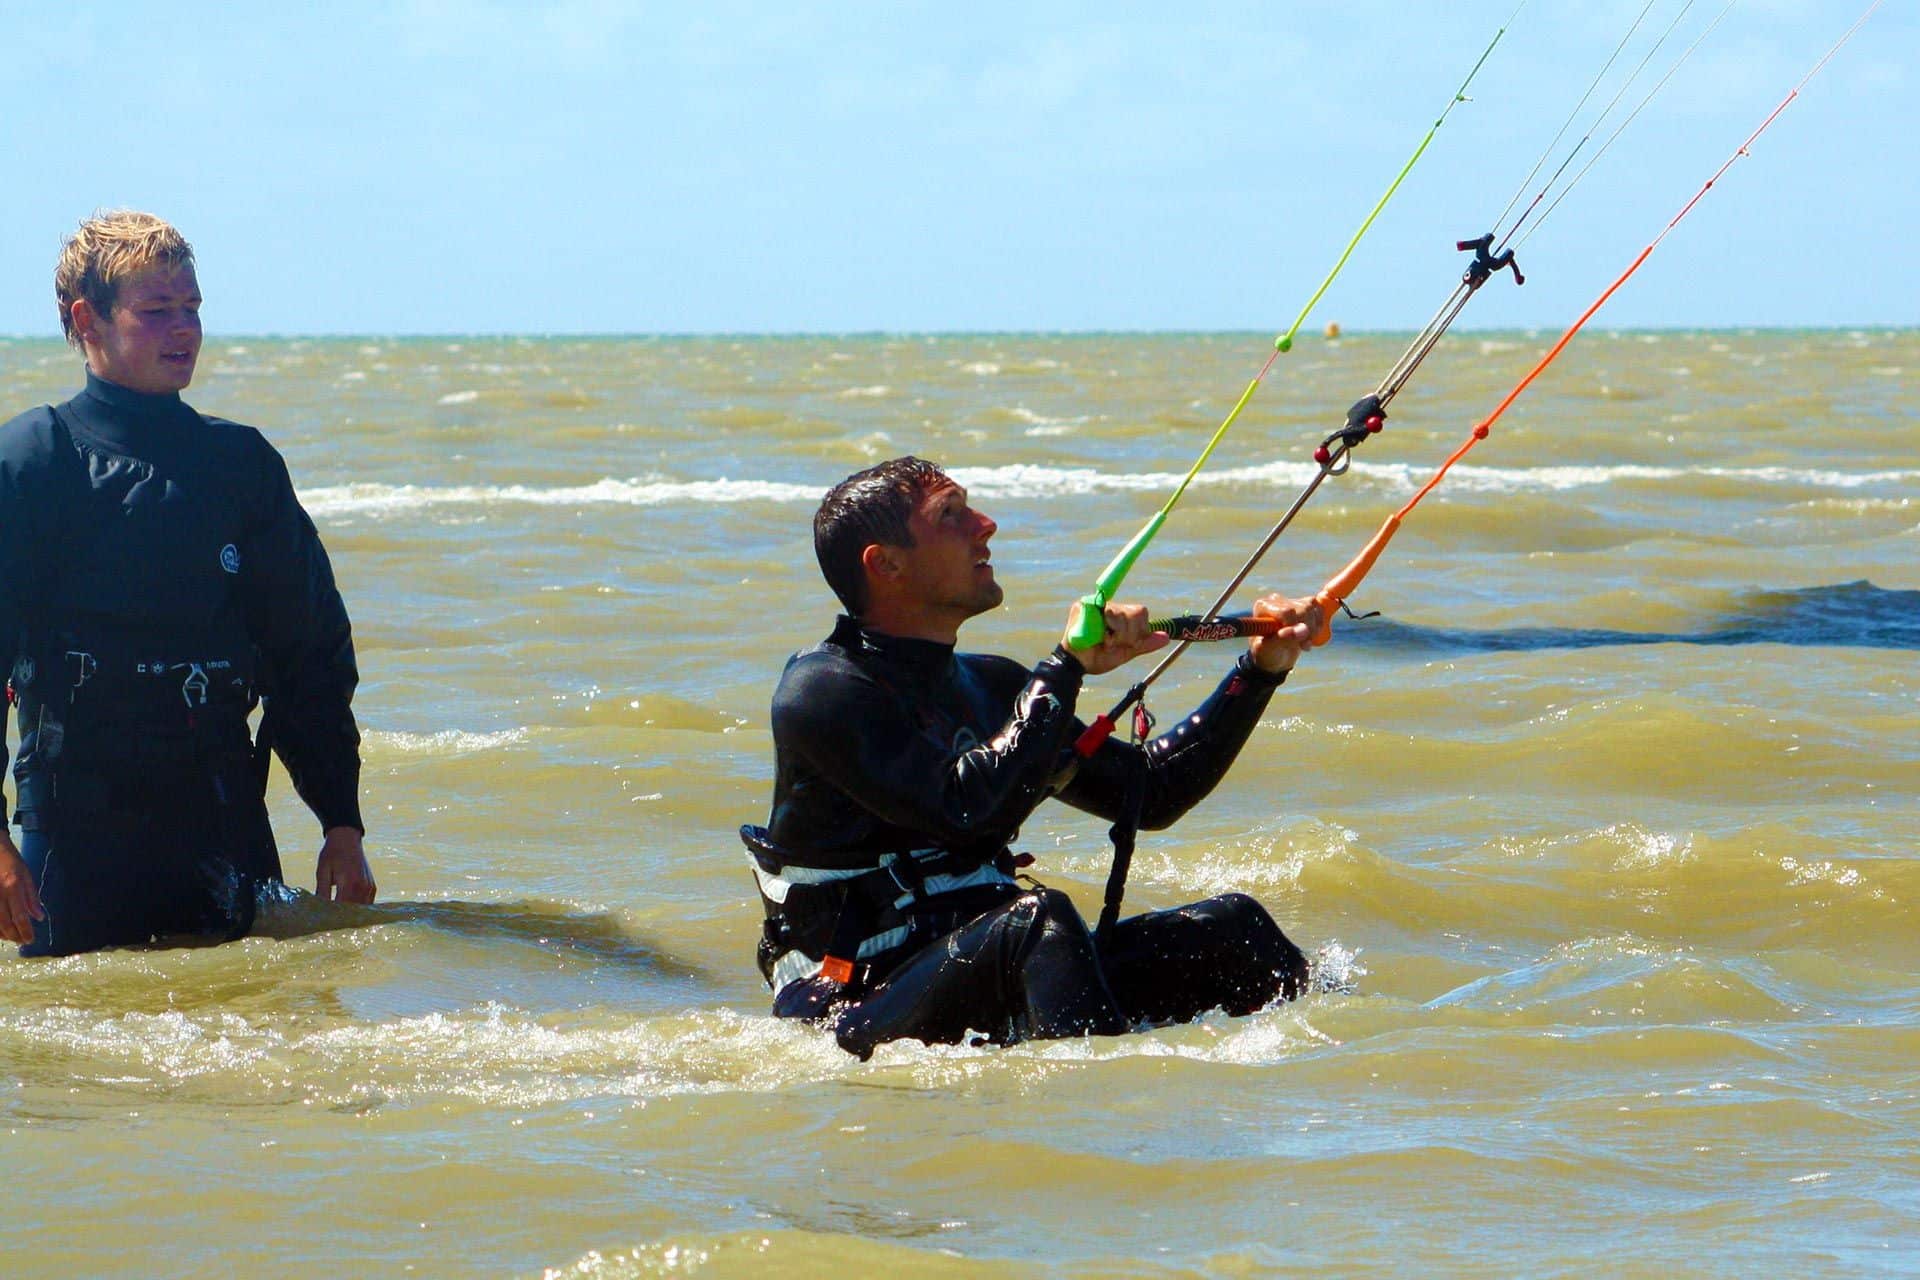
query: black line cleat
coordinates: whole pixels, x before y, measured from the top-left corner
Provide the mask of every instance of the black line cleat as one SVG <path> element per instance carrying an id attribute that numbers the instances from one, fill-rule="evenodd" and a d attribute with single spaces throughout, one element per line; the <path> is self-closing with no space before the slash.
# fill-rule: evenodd
<path id="1" fill-rule="evenodd" d="M 1514 250 L 1508 249 L 1497 255 L 1489 253 L 1495 236 L 1490 232 L 1477 239 L 1456 242 L 1458 251 L 1473 251 L 1476 259 L 1468 266 L 1462 280 L 1476 290 L 1496 272 L 1503 269 L 1511 269 L 1516 285 L 1524 285 L 1525 281 L 1514 259 Z"/>

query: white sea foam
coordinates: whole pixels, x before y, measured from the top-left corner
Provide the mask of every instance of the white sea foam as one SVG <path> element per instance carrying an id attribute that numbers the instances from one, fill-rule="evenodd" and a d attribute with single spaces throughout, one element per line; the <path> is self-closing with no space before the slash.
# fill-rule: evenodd
<path id="1" fill-rule="evenodd" d="M 440 487 L 367 483 L 320 487 L 301 494 L 308 511 L 315 516 L 393 515 L 437 507 L 656 505 L 721 505 L 746 502 L 817 503 L 824 486 L 764 480 L 672 480 L 657 477 L 607 478 L 585 485 L 543 487 L 525 485 Z M 1638 464 L 1504 468 L 1460 464 L 1448 472 L 1451 491 L 1485 493 L 1560 492 L 1624 482 L 1662 483 L 1711 478 L 1754 484 L 1845 490 L 1920 482 L 1920 469 L 1851 472 L 1820 468 L 1660 466 Z M 1000 467 L 954 468 L 950 474 L 979 498 L 1034 499 L 1121 492 L 1166 492 L 1183 477 L 1174 472 L 1118 472 L 1013 463 Z M 1261 465 L 1202 472 L 1193 482 L 1197 488 L 1241 487 L 1288 490 L 1305 485 L 1319 470 L 1313 463 L 1281 461 Z M 1432 474 L 1425 466 L 1355 463 L 1347 482 L 1400 493 L 1411 492 Z"/>
<path id="2" fill-rule="evenodd" d="M 773 482 L 720 480 L 679 482 L 653 479 L 603 479 L 588 485 L 544 487 L 523 485 L 442 487 L 367 483 L 316 488 L 301 494 L 303 504 L 312 516 L 395 515 L 437 507 L 647 505 L 678 503 L 694 505 L 758 501 L 783 502 L 818 502 L 822 487 Z"/>
<path id="3" fill-rule="evenodd" d="M 283 1020 L 255 1020 L 231 1011 L 133 1013 L 105 1018 L 84 1009 L 56 1008 L 0 1014 L 0 1038 L 70 1055 L 131 1089 L 177 1091 L 191 1082 L 216 1097 L 244 1096 L 253 1101 L 320 1101 L 336 1106 L 365 1108 L 423 1098 L 463 1098 L 500 1107 L 536 1106 L 595 1098 L 651 1098 L 701 1093 L 764 1092 L 850 1073 L 859 1065 L 820 1034 L 800 1024 L 718 1010 L 661 1018 L 623 1018 L 596 1026 L 556 1028 L 520 1010 L 492 1003 L 483 1007 L 305 1032 Z M 269 955 L 282 944 L 261 940 L 254 949 Z"/>
<path id="4" fill-rule="evenodd" d="M 364 735 L 368 747 L 388 749 L 405 754 L 455 755 L 484 751 L 524 741 L 529 737 L 529 729 L 516 729 L 492 732 L 474 732 L 446 730 L 425 734 L 390 731 L 368 730 Z"/>
<path id="5" fill-rule="evenodd" d="M 1648 871 L 1691 860 L 1693 853 L 1693 843 L 1690 836 L 1650 830 L 1633 823 L 1611 825 L 1598 834 L 1622 850 L 1613 862 L 1614 869 L 1623 872 Z"/>
<path id="6" fill-rule="evenodd" d="M 1920 469 L 1849 472 L 1826 469 L 1772 466 L 1756 467 L 1685 467 L 1627 464 L 1608 466 L 1553 466 L 1530 468 L 1491 468 L 1461 464 L 1448 472 L 1448 481 L 1455 491 L 1489 492 L 1562 491 L 1601 486 L 1620 481 L 1664 482 L 1711 478 L 1762 484 L 1846 489 L 1920 481 Z M 1409 492 L 1430 477 L 1431 470 L 1398 464 L 1378 466 L 1356 463 L 1353 469 L 1355 477 L 1376 480 Z"/>
<path id="7" fill-rule="evenodd" d="M 1006 411 L 1010 416 L 1019 421 L 1037 425 L 1047 425 L 1085 422 L 1087 418 L 1083 415 L 1069 418 L 1051 417 L 1037 413 L 1024 405 L 1014 405 Z"/>
<path id="8" fill-rule="evenodd" d="M 988 468 L 953 468 L 951 475 L 974 495 L 1007 498 L 1038 498 L 1082 495 L 1101 492 L 1163 492 L 1179 482 L 1183 474 L 1170 472 L 1111 473 L 1088 468 L 1060 468 L 1028 464 L 1014 464 Z M 1278 462 L 1259 466 L 1203 471 L 1193 482 L 1198 487 L 1301 485 L 1319 471 L 1312 463 Z"/>
<path id="9" fill-rule="evenodd" d="M 1756 483 L 1849 489 L 1920 481 L 1920 469 L 1857 472 L 1793 467 L 1686 467 L 1627 464 L 1607 466 L 1481 467 L 1461 463 L 1447 474 L 1454 491 L 1502 492 L 1563 491 L 1627 481 L 1665 482 L 1702 478 L 1720 478 Z M 954 477 L 977 493 L 1002 497 L 1043 497 L 1117 491 L 1162 491 L 1182 478 L 1174 473 L 1109 473 L 1080 468 L 1066 469 L 1017 464 L 998 468 L 954 469 Z M 1319 470 L 1314 464 L 1282 461 L 1269 464 L 1204 472 L 1193 482 L 1197 487 L 1266 486 L 1293 488 L 1304 484 Z M 1429 468 L 1404 464 L 1372 464 L 1355 461 L 1349 482 L 1370 483 L 1398 491 L 1411 491 L 1432 476 Z"/>
<path id="10" fill-rule="evenodd" d="M 478 399 L 480 393 L 476 390 L 464 390 L 440 396 L 436 403 L 442 405 L 454 405 L 472 403 Z"/>
<path id="11" fill-rule="evenodd" d="M 1089 418 L 1085 415 L 1070 417 L 1051 417 L 1037 413 L 1023 405 L 1016 405 L 1005 411 L 1016 421 L 1028 424 L 1022 434 L 1030 438 L 1050 437 L 1071 434 L 1075 428 L 1087 422 Z"/>

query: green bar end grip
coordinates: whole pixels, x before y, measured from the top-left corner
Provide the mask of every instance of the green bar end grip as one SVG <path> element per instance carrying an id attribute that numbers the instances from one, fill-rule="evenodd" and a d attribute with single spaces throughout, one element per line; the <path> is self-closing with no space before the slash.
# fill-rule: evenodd
<path id="1" fill-rule="evenodd" d="M 1168 509 L 1162 508 L 1143 526 L 1100 575 L 1092 594 L 1082 598 L 1080 614 L 1071 629 L 1068 639 L 1069 649 L 1084 650 L 1099 644 L 1105 638 L 1104 611 L 1138 558 L 1165 522 Z"/>
<path id="2" fill-rule="evenodd" d="M 1081 598 L 1080 609 L 1068 636 L 1069 649 L 1084 651 L 1100 644 L 1105 639 L 1104 610 L 1107 601 L 1100 593 L 1096 592 Z"/>

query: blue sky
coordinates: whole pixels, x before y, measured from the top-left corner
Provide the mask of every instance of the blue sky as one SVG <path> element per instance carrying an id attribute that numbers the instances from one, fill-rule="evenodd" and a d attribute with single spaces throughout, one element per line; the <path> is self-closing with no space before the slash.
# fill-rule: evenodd
<path id="1" fill-rule="evenodd" d="M 57 334 L 49 277 L 61 236 L 96 206 L 146 207 L 175 221 L 196 245 L 214 333 L 751 332 L 1285 328 L 1516 1 L 1443 3 L 765 4 L 472 3 L 448 0 L 317 6 L 8 3 L 0 91 L 0 334 Z M 1602 313 L 1610 326 L 1920 323 L 1920 188 L 1912 130 L 1920 115 L 1920 23 L 1911 4 L 1891 0 Z M 1478 298 L 1463 325 L 1562 327 L 1619 272 L 1858 15 L 1866 0 L 1742 0 L 1521 253 L 1529 284 Z M 1486 229 L 1646 0 L 1532 0 L 1314 318 L 1357 328 L 1413 328 L 1457 276 L 1451 241 Z M 1652 65 L 1662 69 L 1725 3 L 1699 0 Z M 1658 0 L 1642 31 L 1664 28 L 1685 0 Z"/>

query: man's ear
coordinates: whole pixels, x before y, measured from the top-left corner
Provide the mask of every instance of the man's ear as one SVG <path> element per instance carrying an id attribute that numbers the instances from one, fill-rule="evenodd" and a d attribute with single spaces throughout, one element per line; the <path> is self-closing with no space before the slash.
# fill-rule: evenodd
<path id="1" fill-rule="evenodd" d="M 861 554 L 861 563 L 866 572 L 872 577 L 885 580 L 897 577 L 902 572 L 902 565 L 894 550 L 884 544 L 875 543 L 866 545 Z"/>
<path id="2" fill-rule="evenodd" d="M 98 314 L 85 297 L 75 298 L 69 309 L 69 318 L 75 335 L 82 345 L 93 336 Z"/>

